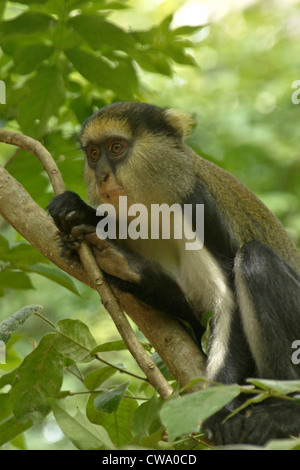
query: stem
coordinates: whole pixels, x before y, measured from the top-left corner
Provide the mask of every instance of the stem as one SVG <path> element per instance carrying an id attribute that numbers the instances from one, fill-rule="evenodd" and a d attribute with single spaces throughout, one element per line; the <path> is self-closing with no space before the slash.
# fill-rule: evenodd
<path id="1" fill-rule="evenodd" d="M 2 129 L 0 129 L 0 141 L 8 144 L 17 146 L 22 148 L 28 151 L 33 154 L 39 159 L 47 173 L 51 182 L 54 192 L 57 195 L 65 191 L 65 186 L 63 181 L 59 170 L 56 164 L 51 155 L 41 143 L 30 137 Z"/>
<path id="2" fill-rule="evenodd" d="M 138 375 L 131 372 L 127 371 L 120 367 L 110 363 L 107 361 L 98 356 L 98 354 L 94 356 L 95 358 L 96 359 L 101 362 L 112 368 L 116 369 L 118 372 L 126 374 L 140 380 L 148 382 L 150 381 L 144 377 L 138 376 Z"/>
<path id="3" fill-rule="evenodd" d="M 56 327 L 54 323 L 53 323 L 48 319 L 38 312 L 35 312 L 35 315 L 39 317 L 44 321 L 47 323 L 56 330 Z"/>

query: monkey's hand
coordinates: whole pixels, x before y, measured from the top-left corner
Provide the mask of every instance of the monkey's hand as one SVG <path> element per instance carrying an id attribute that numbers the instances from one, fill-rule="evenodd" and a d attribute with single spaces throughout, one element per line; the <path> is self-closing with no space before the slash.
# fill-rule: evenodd
<path id="1" fill-rule="evenodd" d="M 53 198 L 47 208 L 56 225 L 62 234 L 70 234 L 73 227 L 82 224 L 96 226 L 99 219 L 97 219 L 95 210 L 84 202 L 75 192 L 67 191 Z"/>
<path id="2" fill-rule="evenodd" d="M 98 237 L 96 233 L 96 225 L 100 219 L 96 215 L 96 211 L 85 203 L 75 192 L 67 191 L 53 198 L 47 208 L 60 232 L 63 249 L 63 255 L 78 262 L 78 258 L 75 253 L 80 243 L 84 240 L 91 246 L 98 265 L 106 274 L 115 278 L 135 284 L 140 283 L 140 267 L 134 255 L 118 246 L 117 244 L 107 240 L 103 240 Z"/>
<path id="3" fill-rule="evenodd" d="M 54 198 L 50 203 L 48 207 L 49 212 L 60 232 L 63 249 L 63 255 L 78 262 L 78 258 L 75 253 L 78 247 L 83 240 L 91 246 L 98 265 L 106 274 L 115 278 L 135 284 L 140 283 L 140 278 L 139 271 L 136 263 L 127 251 L 123 250 L 114 243 L 107 240 L 102 240 L 97 236 L 95 227 L 97 222 L 95 210 L 86 204 L 77 194 L 67 190 L 66 192 Z"/>
<path id="4" fill-rule="evenodd" d="M 53 198 L 47 208 L 56 225 L 60 232 L 62 248 L 62 255 L 70 259 L 74 262 L 80 262 L 76 252 L 76 250 L 81 242 L 72 235 L 72 228 L 83 224 L 91 226 L 91 231 L 95 231 L 95 227 L 98 221 L 96 215 L 96 211 L 85 203 L 75 192 L 67 191 Z"/>
<path id="5" fill-rule="evenodd" d="M 83 241 L 90 245 L 99 266 L 106 274 L 114 278 L 132 283 L 137 284 L 141 281 L 140 270 L 138 265 L 136 256 L 119 246 L 113 241 L 99 238 L 94 227 L 82 224 L 83 225 L 76 226 L 71 230 L 72 239 L 78 242 Z"/>

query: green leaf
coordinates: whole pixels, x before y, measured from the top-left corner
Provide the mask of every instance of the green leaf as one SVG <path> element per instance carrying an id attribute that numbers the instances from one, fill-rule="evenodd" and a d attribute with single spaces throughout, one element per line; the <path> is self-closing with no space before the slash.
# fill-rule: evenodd
<path id="1" fill-rule="evenodd" d="M 41 311 L 44 307 L 37 305 L 31 305 L 22 308 L 13 314 L 1 323 L 0 324 L 0 341 L 4 341 L 6 344 L 10 338 L 11 334 L 21 325 L 26 321 L 28 317 L 37 312 Z"/>
<path id="2" fill-rule="evenodd" d="M 195 66 L 197 65 L 194 58 L 190 55 L 186 53 L 184 49 L 180 44 L 174 44 L 176 43 L 172 44 L 168 50 L 169 56 L 176 62 L 180 64 Z"/>
<path id="3" fill-rule="evenodd" d="M 38 74 L 26 82 L 26 84 L 28 91 L 27 97 L 21 101 L 18 116 L 18 121 L 24 133 L 33 135 L 38 137 L 46 131 L 47 125 L 49 118 L 55 115 L 60 107 L 64 103 L 65 97 L 65 90 L 64 81 L 60 71 L 57 67 L 48 65 L 40 69 Z"/>
<path id="4" fill-rule="evenodd" d="M 115 445 L 119 447 L 123 445 L 127 445 L 132 442 L 131 425 L 133 415 L 138 407 L 138 402 L 134 399 L 123 398 L 116 412 L 112 413 L 103 413 L 95 409 L 94 404 L 95 397 L 93 393 L 88 401 L 86 411 L 88 419 L 92 422 L 104 426 Z"/>
<path id="5" fill-rule="evenodd" d="M 77 295 L 80 296 L 79 292 L 72 279 L 66 274 L 56 267 L 39 265 L 30 266 L 25 270 L 32 272 L 37 273 L 51 280 L 67 289 Z"/>
<path id="6" fill-rule="evenodd" d="M 163 434 L 165 431 L 164 427 L 162 425 L 157 431 L 146 437 L 140 441 L 139 440 L 139 445 L 142 447 L 149 448 L 153 448 L 155 449 L 156 447 L 161 449 L 161 447 L 159 445 L 159 441 L 161 441 Z"/>
<path id="7" fill-rule="evenodd" d="M 14 370 L 6 374 L 1 377 L 0 378 L 0 389 L 7 385 L 11 385 L 14 381 L 17 373 L 18 371 L 18 369 L 14 369 Z"/>
<path id="8" fill-rule="evenodd" d="M 19 369 L 11 390 L 11 402 L 13 413 L 18 420 L 23 422 L 29 420 L 38 421 L 48 414 L 51 408 L 49 404 L 48 398 L 57 396 L 61 386 L 63 378 L 63 356 L 55 349 L 55 334 L 49 334 L 44 336 L 35 350 L 25 358 Z"/>
<path id="9" fill-rule="evenodd" d="M 115 369 L 111 367 L 107 366 L 91 372 L 85 377 L 84 382 L 85 386 L 89 389 L 87 390 L 93 390 L 97 389 L 100 385 L 111 377 L 116 373 L 116 369 Z"/>
<path id="10" fill-rule="evenodd" d="M 91 351 L 91 355 L 93 355 L 99 352 L 106 352 L 115 351 L 128 350 L 126 343 L 122 340 L 116 340 L 118 341 L 113 341 L 105 343 L 99 345 Z M 149 351 L 152 349 L 151 348 L 148 343 L 141 343 L 145 350 Z"/>
<path id="11" fill-rule="evenodd" d="M 119 27 L 109 22 L 99 15 L 78 15 L 68 20 L 68 26 L 72 27 L 90 46 L 92 48 L 98 51 L 107 49 L 112 50 L 129 50 L 135 46 L 135 41 L 132 35 L 124 31 Z"/>
<path id="12" fill-rule="evenodd" d="M 47 2 L 49 0 L 10 0 L 10 3 L 19 3 L 28 5 L 33 4 L 42 4 Z"/>
<path id="13" fill-rule="evenodd" d="M 167 380 L 171 380 L 173 377 L 172 375 L 165 364 L 160 357 L 157 352 L 156 352 L 151 355 L 151 358 L 164 376 Z"/>
<path id="14" fill-rule="evenodd" d="M 198 32 L 205 27 L 203 25 L 195 26 L 185 25 L 172 30 L 172 34 L 175 36 L 186 35 L 190 36 Z"/>
<path id="15" fill-rule="evenodd" d="M 54 47 L 43 44 L 32 44 L 23 47 L 19 47 L 14 56 L 14 64 L 15 62 L 14 72 L 21 74 L 28 74 L 36 70 L 38 63 L 39 67 L 43 61 L 48 58 L 52 55 L 54 51 Z"/>
<path id="16" fill-rule="evenodd" d="M 70 439 L 77 449 L 82 450 L 96 449 L 100 448 L 111 449 L 116 449 L 110 438 L 107 432 L 103 427 L 92 423 L 78 410 L 75 417 L 70 416 L 64 409 L 59 406 L 55 400 L 50 400 L 54 416 L 58 424 L 66 436 Z"/>
<path id="17" fill-rule="evenodd" d="M 31 245 L 28 243 L 21 243 L 12 247 L 7 254 L 5 258 L 6 260 L 11 262 L 15 266 L 23 266 L 28 264 L 32 264 L 40 262 L 44 262 L 48 263 L 48 260 Z"/>
<path id="18" fill-rule="evenodd" d="M 0 287 L 14 289 L 34 289 L 34 288 L 30 279 L 25 273 L 21 272 L 5 270 L 1 272 L 0 273 Z"/>
<path id="19" fill-rule="evenodd" d="M 1 393 L 0 396 L 0 422 L 12 415 L 11 410 L 10 404 L 10 400 L 9 393 Z"/>
<path id="20" fill-rule="evenodd" d="M 90 351 L 94 349 L 96 345 L 96 341 L 91 334 L 88 326 L 79 320 L 65 319 L 57 322 L 56 346 L 59 351 L 65 356 L 77 362 L 90 362 L 94 358 L 90 355 Z"/>
<path id="21" fill-rule="evenodd" d="M 178 436 L 184 433 L 192 432 L 198 429 L 200 423 L 218 411 L 240 394 L 240 389 L 237 384 L 226 386 L 213 386 L 206 389 L 171 399 L 163 404 L 161 412 L 161 419 L 169 434 L 170 440 L 174 440 Z"/>
<path id="22" fill-rule="evenodd" d="M 201 324 L 205 329 L 205 331 L 201 339 L 201 347 L 203 351 L 208 356 L 211 333 L 211 328 L 210 321 L 212 318 L 213 312 L 209 311 L 204 314 L 201 318 Z"/>
<path id="23" fill-rule="evenodd" d="M 90 82 L 94 83 L 102 89 L 114 91 L 121 99 L 127 99 L 131 98 L 137 86 L 137 79 L 135 71 L 129 59 L 119 57 L 115 57 L 115 65 L 109 63 L 100 57 L 80 49 L 76 48 L 66 50 L 65 52 L 68 58 L 78 72 Z"/>
<path id="24" fill-rule="evenodd" d="M 0 371 L 12 371 L 12 374 L 16 375 L 17 371 L 17 367 L 23 362 L 23 358 L 16 350 L 14 346 L 18 341 L 25 336 L 15 333 L 10 339 L 6 345 L 2 346 L 0 351 L 1 353 L 1 362 L 4 364 L 0 364 Z M 1 386 L 2 388 L 5 381 L 10 380 L 7 383 L 11 384 L 13 381 L 13 377 L 9 375 L 3 375 L 0 380 Z"/>
<path id="25" fill-rule="evenodd" d="M 66 51 L 66 55 L 77 71 L 85 78 L 93 83 L 95 83 L 99 86 L 104 89 L 109 88 L 110 90 L 110 85 L 109 81 L 113 71 L 112 67 L 106 62 L 101 58 L 94 55 L 90 53 L 77 48 L 71 48 Z"/>
<path id="26" fill-rule="evenodd" d="M 141 404 L 134 414 L 132 422 L 132 431 L 133 435 L 138 436 L 139 442 L 143 440 L 147 437 L 156 432 L 162 427 L 159 414 L 162 404 L 155 393 L 152 398 L 144 403 Z"/>
<path id="27" fill-rule="evenodd" d="M 4 259 L 3 256 L 5 256 L 7 253 L 9 249 L 9 243 L 8 241 L 4 236 L 0 235 L 0 259 Z"/>
<path id="28" fill-rule="evenodd" d="M 17 158 L 13 159 L 9 166 L 9 170 L 13 177 L 22 182 L 22 184 L 29 193 L 33 199 L 43 207 L 45 207 L 49 200 L 49 196 L 44 196 L 46 191 L 49 186 L 49 181 L 45 176 L 41 176 L 43 171 L 41 163 L 35 156 L 24 150 L 19 149 Z M 36 255 L 28 261 L 28 264 L 33 264 L 37 262 Z M 13 105 L 18 109 L 20 103 L 24 97 L 23 97 Z M 32 175 L 36 175 L 33 179 Z M 38 254 L 37 250 L 34 251 Z M 38 261 L 42 258 L 42 254 L 41 257 Z"/>
<path id="29" fill-rule="evenodd" d="M 93 0 L 93 2 L 86 2 L 86 0 L 77 0 L 76 5 L 80 7 L 82 11 L 92 12 L 96 14 L 97 13 L 101 10 L 106 10 L 110 9 L 114 10 L 119 9 L 124 9 L 131 8 L 129 7 L 131 6 L 127 5 L 126 6 L 127 0 L 123 0 L 119 2 L 112 1 L 108 0 Z"/>
<path id="30" fill-rule="evenodd" d="M 22 423 L 15 418 L 16 417 L 12 417 L 0 423 L 0 446 L 14 439 L 19 435 L 27 430 L 31 427 L 32 427 L 32 422 Z"/>
<path id="31" fill-rule="evenodd" d="M 78 97 L 72 100 L 70 104 L 70 108 L 74 111 L 79 122 L 84 122 L 87 116 L 91 115 L 92 113 L 91 105 L 87 101 L 87 97 L 85 96 L 78 96 Z M 79 85 L 71 81 L 68 81 L 67 85 L 68 91 L 74 92 L 76 93 L 80 92 L 80 88 Z M 78 86 L 79 90 L 76 89 Z"/>
<path id="32" fill-rule="evenodd" d="M 263 379 L 250 378 L 246 381 L 253 384 L 256 386 L 265 390 L 273 390 L 281 394 L 289 394 L 297 392 L 300 392 L 300 380 L 282 380 L 284 381 L 279 380 Z"/>
<path id="33" fill-rule="evenodd" d="M 109 413 L 116 412 L 130 382 L 128 381 L 123 384 L 114 387 L 106 391 L 104 391 L 97 395 L 94 401 L 94 405 L 97 410 L 105 413 Z"/>
<path id="34" fill-rule="evenodd" d="M 300 439 L 292 438 L 294 439 L 284 439 L 272 440 L 267 443 L 263 448 L 265 450 L 300 450 Z"/>
<path id="35" fill-rule="evenodd" d="M 123 340 L 120 340 L 116 341 L 108 342 L 97 346 L 97 347 L 92 350 L 91 354 L 95 354 L 98 352 L 118 351 L 123 350 L 127 350 L 127 347 L 124 341 Z"/>
<path id="36" fill-rule="evenodd" d="M 152 50 L 151 48 L 147 50 L 137 50 L 132 52 L 132 56 L 139 64 L 143 69 L 153 73 L 157 73 L 162 74 L 168 76 L 172 76 L 172 70 L 169 61 L 169 56 L 159 51 Z"/>
<path id="37" fill-rule="evenodd" d="M 13 19 L 1 22 L 0 25 L 0 33 L 6 36 L 11 35 L 32 34 L 36 32 L 44 31 L 49 28 L 49 26 L 55 21 L 51 16 L 46 14 L 28 11 L 20 15 Z"/>

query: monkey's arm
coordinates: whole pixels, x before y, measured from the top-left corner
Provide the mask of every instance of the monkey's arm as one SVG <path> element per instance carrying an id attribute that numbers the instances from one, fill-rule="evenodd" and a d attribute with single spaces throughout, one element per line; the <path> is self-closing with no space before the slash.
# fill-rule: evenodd
<path id="1" fill-rule="evenodd" d="M 113 241 L 103 240 L 99 239 L 94 229 L 85 225 L 77 226 L 72 229 L 72 234 L 77 239 L 83 235 L 84 239 L 92 248 L 98 264 L 103 271 L 110 282 L 121 291 L 127 292 L 132 294 L 140 300 L 154 308 L 163 311 L 172 315 L 193 322 L 192 311 L 182 291 L 176 281 L 157 264 L 147 260 L 139 254 L 124 248 Z"/>
<path id="2" fill-rule="evenodd" d="M 68 191 L 53 199 L 48 207 L 49 212 L 62 235 L 63 249 L 64 254 L 69 253 L 74 249 L 80 240 L 84 240 L 91 246 L 98 264 L 108 281 L 121 291 L 130 293 L 143 302 L 154 308 L 165 312 L 189 322 L 194 330 L 196 338 L 199 342 L 203 332 L 202 328 L 193 315 L 192 310 L 177 282 L 156 264 L 147 260 L 139 254 L 124 248 L 113 241 L 99 239 L 96 233 L 96 225 L 100 218 L 96 216 L 96 211 L 85 203 L 77 194 Z"/>

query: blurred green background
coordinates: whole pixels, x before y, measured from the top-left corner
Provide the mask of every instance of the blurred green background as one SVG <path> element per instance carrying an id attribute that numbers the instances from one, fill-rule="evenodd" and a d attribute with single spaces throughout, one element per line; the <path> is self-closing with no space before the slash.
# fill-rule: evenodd
<path id="1" fill-rule="evenodd" d="M 84 2 L 80 0 L 19 0 L 0 3 L 0 79 L 6 84 L 6 104 L 0 104 L 0 127 L 30 135 L 43 143 L 57 160 L 68 188 L 86 197 L 81 175 L 83 158 L 76 139 L 80 124 L 99 107 L 117 100 L 139 100 L 165 107 L 175 107 L 194 116 L 198 124 L 187 142 L 196 150 L 232 173 L 262 199 L 281 221 L 300 248 L 300 104 L 292 103 L 292 94 L 300 97 L 292 83 L 300 79 L 300 2 L 295 0 L 196 0 L 108 1 Z M 31 284 L 25 289 L 16 282 L 9 287 L 0 278 L 0 321 L 27 304 L 41 304 L 52 321 L 65 317 L 79 318 L 88 324 L 99 343 L 119 338 L 95 293 L 76 283 L 80 296 L 75 295 L 62 287 L 36 274 L 27 274 Z M 21 182 L 40 205 L 45 208 L 52 195 L 48 181 L 35 157 L 0 143 L 0 163 Z M 65 448 L 66 444 L 49 421 L 39 429 L 30 430 L 27 435 L 34 448 Z M 28 337 L 38 340 L 48 328 L 38 318 L 31 318 L 21 330 L 27 337 L 15 346 L 15 356 L 11 356 L 11 365 L 33 349 Z M 0 232 L 12 246 L 23 240 L 0 218 Z M 22 272 L 22 263 L 11 265 L 0 249 L 0 272 Z M 132 371 L 137 368 L 127 353 L 125 362 Z M 123 355 L 111 352 L 109 360 L 122 361 Z"/>

